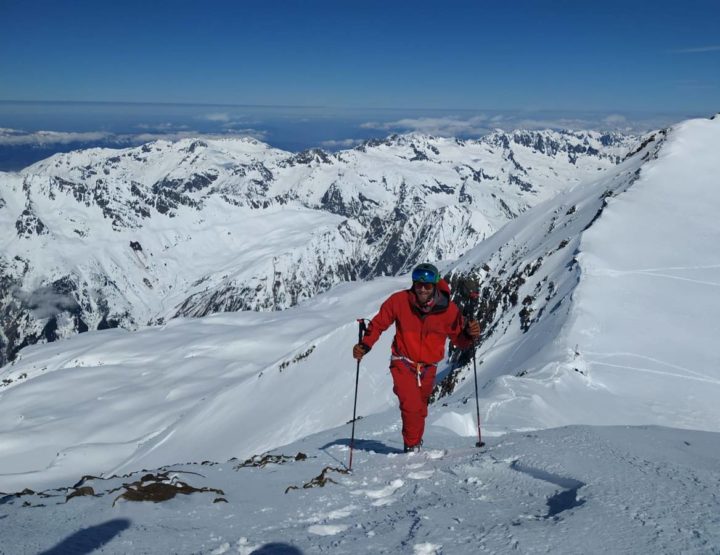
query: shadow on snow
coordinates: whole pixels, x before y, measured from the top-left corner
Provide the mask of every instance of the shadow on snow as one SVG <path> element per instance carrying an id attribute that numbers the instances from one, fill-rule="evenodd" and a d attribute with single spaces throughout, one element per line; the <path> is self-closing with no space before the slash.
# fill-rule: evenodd
<path id="1" fill-rule="evenodd" d="M 295 547 L 284 543 L 270 543 L 261 547 L 256 550 L 252 551 L 250 555 L 303 555 L 302 551 Z"/>
<path id="2" fill-rule="evenodd" d="M 355 439 L 353 448 L 360 451 L 373 452 L 380 454 L 392 454 L 403 453 L 403 450 L 385 445 L 384 443 L 374 440 L 369 440 Z M 321 447 L 321 450 L 325 450 L 330 447 L 337 445 L 341 445 L 349 447 L 351 442 L 350 438 L 340 438 Z"/>
<path id="3" fill-rule="evenodd" d="M 547 499 L 548 512 L 543 518 L 557 518 L 558 513 L 583 505 L 586 501 L 577 498 L 578 490 L 586 484 L 575 479 L 560 476 L 544 470 L 524 465 L 516 460 L 511 465 L 512 469 L 526 474 L 536 479 L 548 482 L 566 489 L 556 493 Z"/>
<path id="4" fill-rule="evenodd" d="M 114 519 L 98 525 L 82 529 L 74 533 L 55 546 L 48 550 L 41 553 L 40 555 L 81 555 L 88 554 L 102 547 L 123 531 L 129 528 L 132 523 L 126 519 Z"/>

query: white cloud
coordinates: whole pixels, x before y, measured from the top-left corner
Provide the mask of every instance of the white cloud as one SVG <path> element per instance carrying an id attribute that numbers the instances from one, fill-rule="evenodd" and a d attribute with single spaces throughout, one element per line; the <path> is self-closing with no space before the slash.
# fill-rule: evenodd
<path id="1" fill-rule="evenodd" d="M 365 141 L 363 139 L 344 139 L 340 140 L 327 140 L 321 142 L 321 146 L 331 149 L 340 148 L 351 148 L 360 144 Z"/>
<path id="2" fill-rule="evenodd" d="M 361 125 L 362 128 L 368 129 L 412 131 L 431 135 L 446 136 L 469 135 L 481 135 L 488 132 L 487 122 L 488 118 L 484 115 L 478 115 L 466 119 L 462 119 L 456 116 L 440 117 L 406 118 L 390 122 L 368 122 Z"/>
<path id="3" fill-rule="evenodd" d="M 210 113 L 208 114 L 204 114 L 197 119 L 201 119 L 214 122 L 228 122 L 232 119 L 229 113 Z"/>
<path id="4" fill-rule="evenodd" d="M 52 286 L 41 286 L 32 291 L 27 291 L 17 288 L 11 291 L 12 296 L 19 300 L 26 307 L 30 309 L 35 317 L 40 319 L 49 318 L 58 314 L 66 310 L 72 310 L 78 308 L 78 303 L 72 296 L 58 293 L 54 290 Z"/>
<path id="5" fill-rule="evenodd" d="M 104 132 L 71 132 L 39 131 L 30 133 L 20 130 L 0 128 L 0 145 L 7 146 L 32 145 L 42 146 L 53 144 L 64 144 L 80 142 L 96 142 L 106 140 L 114 135 L 110 133 Z"/>
<path id="6" fill-rule="evenodd" d="M 251 128 L 229 129 L 222 133 L 204 133 L 189 129 L 185 130 L 187 126 L 180 126 L 177 131 L 165 132 L 147 132 L 135 134 L 117 134 L 105 132 L 66 132 L 46 131 L 28 132 L 20 130 L 5 128 L 0 128 L 0 146 L 42 146 L 59 145 L 75 143 L 98 143 L 104 145 L 116 145 L 120 146 L 135 145 L 159 140 L 174 141 L 190 138 L 212 139 L 238 137 L 250 137 L 260 140 L 265 140 L 268 132 Z"/>
<path id="7" fill-rule="evenodd" d="M 620 114 L 611 114 L 603 119 L 603 122 L 609 125 L 623 125 L 627 124 L 627 118 Z"/>
<path id="8" fill-rule="evenodd" d="M 671 51 L 677 53 L 700 53 L 707 52 L 720 51 L 720 45 L 713 45 L 709 46 L 692 48 L 677 49 Z"/>
<path id="9" fill-rule="evenodd" d="M 263 141 L 265 141 L 269 135 L 268 131 L 253 128 L 245 127 L 240 127 L 238 128 L 230 126 L 222 126 L 226 129 L 225 134 L 216 135 L 220 137 L 234 136 L 238 135 L 251 137 Z"/>
<path id="10" fill-rule="evenodd" d="M 641 115 L 635 116 L 616 113 L 584 113 L 576 115 L 564 115 L 545 112 L 533 112 L 523 111 L 498 114 L 492 116 L 478 115 L 462 119 L 457 116 L 416 118 L 408 118 L 385 122 L 368 122 L 361 125 L 362 129 L 374 129 L 386 132 L 415 132 L 439 136 L 452 136 L 471 137 L 484 135 L 495 129 L 510 131 L 518 129 L 539 130 L 545 129 L 588 130 L 611 130 L 629 133 L 639 133 L 668 126 L 684 118 L 680 116 L 664 115 Z"/>
<path id="11" fill-rule="evenodd" d="M 168 122 L 163 123 L 153 124 L 138 124 L 136 127 L 139 129 L 158 131 L 185 130 L 190 128 L 186 125 L 181 125 L 175 124 Z"/>
<path id="12" fill-rule="evenodd" d="M 597 127 L 598 122 L 585 119 L 575 118 L 543 118 L 539 119 L 531 118 L 519 119 L 509 120 L 507 124 L 500 126 L 504 129 L 566 129 L 570 130 L 589 129 Z"/>
<path id="13" fill-rule="evenodd" d="M 247 119 L 240 119 L 227 112 L 218 112 L 214 113 L 210 113 L 199 116 L 196 119 L 210 122 L 218 124 L 222 128 L 230 132 L 240 133 L 252 136 L 260 139 L 264 138 L 267 134 L 266 132 L 250 127 L 251 126 L 258 123 L 257 121 L 250 121 Z"/>
<path id="14" fill-rule="evenodd" d="M 158 140 L 171 141 L 176 141 L 189 138 L 198 139 L 221 139 L 245 137 L 249 137 L 263 141 L 267 133 L 261 130 L 246 128 L 248 129 L 235 129 L 220 133 L 203 133 L 191 130 L 166 133 L 147 133 L 128 135 L 116 135 L 113 142 L 129 144 L 140 144 Z"/>

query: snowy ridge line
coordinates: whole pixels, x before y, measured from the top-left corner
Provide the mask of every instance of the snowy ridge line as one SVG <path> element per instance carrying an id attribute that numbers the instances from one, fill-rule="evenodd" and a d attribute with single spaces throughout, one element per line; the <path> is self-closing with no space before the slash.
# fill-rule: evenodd
<path id="1" fill-rule="evenodd" d="M 466 312 L 470 300 L 462 296 L 466 289 L 475 289 L 481 296 L 475 315 L 485 326 L 479 347 L 481 351 L 490 338 L 494 339 L 491 349 L 505 349 L 512 346 L 510 358 L 528 341 L 527 333 L 532 326 L 540 322 L 544 313 L 557 311 L 568 300 L 572 300 L 573 285 L 581 281 L 581 269 L 578 263 L 579 247 L 583 234 L 600 219 L 611 198 L 622 195 L 640 178 L 642 165 L 649 159 L 655 157 L 662 146 L 663 139 L 644 142 L 644 147 L 629 160 L 610 172 L 602 179 L 577 186 L 540 205 L 507 225 L 499 232 L 471 251 L 451 267 L 449 280 L 455 294 L 455 300 Z M 521 335 L 508 333 L 513 320 L 520 322 Z M 457 353 L 455 360 L 467 363 L 467 353 Z M 537 298 L 544 289 L 548 294 L 538 308 Z M 558 267 L 569 271 L 557 272 Z M 667 132 L 659 132 L 662 138 Z"/>
<path id="2" fill-rule="evenodd" d="M 523 211 L 572 184 L 593 177 L 617 164 L 639 139 L 591 132 L 517 132 L 508 134 L 499 132 L 475 142 L 415 135 L 397 136 L 332 154 L 317 150 L 296 154 L 276 150 L 256 140 L 201 140 L 159 141 L 131 149 L 93 149 L 57 155 L 16 173 L 1 174 L 2 181 L 0 268 L 0 365 L 14 358 L 22 346 L 61 339 L 85 330 L 115 327 L 134 329 L 180 316 L 196 317 L 223 311 L 284 309 L 342 282 L 407 272 L 418 261 L 456 258 Z"/>
<path id="3" fill-rule="evenodd" d="M 477 356 L 483 396 L 491 400 L 480 409 L 490 435 L 504 429 L 533 429 L 577 423 L 597 424 L 639 422 L 717 431 L 718 411 L 712 400 L 714 387 L 698 389 L 692 382 L 718 385 L 720 356 L 712 336 L 719 328 L 705 316 L 720 307 L 706 285 L 720 282 L 716 261 L 720 255 L 714 240 L 699 247 L 696 237 L 720 237 L 720 228 L 710 208 L 718 199 L 713 183 L 720 171 L 720 164 L 711 150 L 720 144 L 718 121 L 692 120 L 664 133 L 657 133 L 632 157 L 596 182 L 581 184 L 523 214 L 449 268 L 451 285 L 456 292 L 478 282 L 482 298 L 477 314 L 485 326 Z M 451 393 L 473 379 L 467 353 L 454 353 L 445 381 L 438 386 L 434 395 L 456 411 L 437 420 L 457 433 L 469 433 L 471 422 L 460 417 L 467 395 Z M 658 281 L 652 269 L 683 272 L 682 285 L 675 279 Z M 686 388 L 694 401 L 680 401 L 672 393 Z M 609 414 L 599 407 L 614 406 Z"/>

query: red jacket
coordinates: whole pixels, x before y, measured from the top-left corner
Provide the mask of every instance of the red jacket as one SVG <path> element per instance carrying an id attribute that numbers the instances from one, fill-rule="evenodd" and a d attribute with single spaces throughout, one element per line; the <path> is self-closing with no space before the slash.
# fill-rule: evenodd
<path id="1" fill-rule="evenodd" d="M 472 345 L 472 339 L 464 333 L 465 321 L 456 304 L 450 300 L 450 291 L 446 282 L 442 279 L 437 285 L 432 309 L 425 313 L 418 307 L 415 294 L 411 289 L 400 291 L 390 296 L 382 305 L 379 312 L 371 321 L 362 342 L 368 349 L 372 347 L 387 328 L 394 323 L 396 327 L 396 332 L 392 347 L 393 355 L 405 357 L 415 362 L 435 364 L 444 358 L 447 337 L 458 347 L 463 349 Z"/>

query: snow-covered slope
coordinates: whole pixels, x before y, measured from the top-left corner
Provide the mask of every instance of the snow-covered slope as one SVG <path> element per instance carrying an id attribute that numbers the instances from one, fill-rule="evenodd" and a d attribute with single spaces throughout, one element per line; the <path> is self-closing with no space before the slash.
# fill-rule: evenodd
<path id="1" fill-rule="evenodd" d="M 34 555 L 38 553 L 177 554 L 296 555 L 322 553 L 344 554 L 473 555 L 479 553 L 648 553 L 668 555 L 716 553 L 720 544 L 720 501 L 717 495 L 720 461 L 720 434 L 652 427 L 577 427 L 512 434 L 490 440 L 487 449 L 478 452 L 470 441 L 431 427 L 427 440 L 428 449 L 417 455 L 399 454 L 397 415 L 393 413 L 363 419 L 357 424 L 364 439 L 356 443 L 352 475 L 342 473 L 348 454 L 349 426 L 315 435 L 283 448 L 264 460 L 185 464 L 119 477 L 87 477 L 57 490 L 0 497 L 1 550 L 9 555 Z"/>
<path id="2" fill-rule="evenodd" d="M 218 314 L 198 319 L 175 319 L 165 325 L 132 332 L 116 329 L 79 335 L 64 342 L 25 348 L 16 363 L 6 367 L 0 387 L 4 418 L 0 428 L 0 441 L 6 447 L 0 462 L 0 491 L 62 483 L 78 473 L 120 472 L 198 458 L 224 461 L 233 456 L 246 457 L 347 421 L 353 394 L 354 365 L 349 348 L 357 338 L 356 316 L 371 313 L 378 299 L 401 287 L 401 280 L 384 278 L 367 283 L 344 284 L 300 306 L 274 313 L 250 312 Z M 371 369 L 364 373 L 362 389 L 364 413 L 376 412 L 392 406 L 392 386 L 380 348 Z M 389 338 L 384 338 L 384 348 L 389 349 Z"/>
<path id="3" fill-rule="evenodd" d="M 594 183 L 579 185 L 520 217 L 467 255 L 453 269 L 458 287 L 471 276 L 480 282 L 483 300 L 478 314 L 487 326 L 478 354 L 487 421 L 512 429 L 547 427 L 575 423 L 609 424 L 644 423 L 717 431 L 720 427 L 720 350 L 718 346 L 720 299 L 720 225 L 715 213 L 720 203 L 720 157 L 720 119 L 686 121 L 667 134 L 658 132 L 635 157 Z M 468 366 L 451 373 L 445 384 L 445 392 L 469 374 Z M 472 420 L 467 414 L 463 419 L 446 420 L 448 425 L 472 430 Z"/>
<path id="4" fill-rule="evenodd" d="M 161 141 L 126 150 L 92 149 L 53 156 L 18 173 L 0 173 L 0 365 L 11 359 L 21 347 L 40 341 L 50 341 L 84 331 L 118 326 L 131 329 L 177 316 L 200 316 L 220 311 L 281 309 L 324 291 L 338 282 L 407 271 L 417 261 L 455 258 L 526 209 L 555 195 L 559 190 L 613 167 L 637 141 L 633 138 L 609 134 L 544 132 L 495 133 L 476 142 L 411 135 L 369 142 L 355 149 L 331 154 L 316 150 L 292 155 L 251 139 Z"/>
<path id="5" fill-rule="evenodd" d="M 459 352 L 441 369 L 445 377 L 432 406 L 424 453 L 400 456 L 399 419 L 387 371 L 389 335 L 362 360 L 354 473 L 345 474 L 355 366 L 349 351 L 357 336 L 355 317 L 371 315 L 389 293 L 407 284 L 407 276 L 343 284 L 282 312 L 218 314 L 198 319 L 180 319 L 136 332 L 105 330 L 22 350 L 19 359 L 1 371 L 0 490 L 19 493 L 0 497 L 3 548 L 15 553 L 102 547 L 109 553 L 194 553 L 309 552 L 466 553 L 510 551 L 700 553 L 717 551 L 720 408 L 716 400 L 720 383 L 720 351 L 716 345 L 720 225 L 712 212 L 718 204 L 720 119 L 690 121 L 648 139 L 635 155 L 594 182 L 580 184 L 529 210 L 447 268 L 457 294 L 477 279 L 483 297 L 479 315 L 487 327 L 478 352 L 481 414 L 488 448 L 480 453 L 473 447 L 475 431 L 472 368 Z M 255 468 L 239 465 L 244 458 L 281 445 L 284 465 Z M 156 505 L 130 501 L 187 489 L 178 482 L 211 489 Z M 595 424 L 547 430 L 539 429 L 567 424 Z M 19 492 L 24 487 L 60 490 Z"/>
<path id="6" fill-rule="evenodd" d="M 717 351 L 712 339 L 717 329 L 710 316 L 717 300 L 706 293 L 713 277 L 692 274 L 717 268 L 717 242 L 696 249 L 695 237 L 716 237 L 719 225 L 705 212 L 716 203 L 714 145 L 720 141 L 719 121 L 695 120 L 655 136 L 633 157 L 594 183 L 582 184 L 525 213 L 451 268 L 456 292 L 462 290 L 461 282 L 479 274 L 484 301 L 479 315 L 487 327 L 479 353 L 484 418 L 489 434 L 575 423 L 649 423 L 718 431 L 720 408 L 713 402 L 720 380 Z M 55 484 L 79 473 L 116 472 L 199 458 L 243 457 L 346 422 L 354 367 L 349 351 L 356 338 L 356 316 L 371 316 L 388 293 L 406 285 L 406 278 L 384 278 L 365 283 L 346 284 L 282 312 L 221 314 L 195 320 L 176 319 L 163 326 L 133 332 L 111 331 L 85 334 L 63 343 L 27 348 L 3 374 L 2 399 L 4 414 L 0 437 L 7 450 L 0 464 L 0 489 Z M 431 420 L 462 435 L 474 434 L 472 406 L 465 404 L 473 388 L 460 386 L 472 367 L 454 362 L 443 368 L 442 403 Z M 395 405 L 386 369 L 389 335 L 363 362 L 361 414 L 377 412 Z M 657 277 L 668 273 L 667 267 L 690 268 L 681 280 Z M 682 319 L 683 333 L 666 323 L 671 313 Z M 613 253 L 626 263 L 599 264 Z M 670 207 L 678 224 L 670 226 L 666 207 Z M 659 243 L 648 233 L 667 233 Z M 675 178 L 680 173 L 687 177 L 681 187 Z M 666 302 L 671 297 L 683 307 Z"/>

